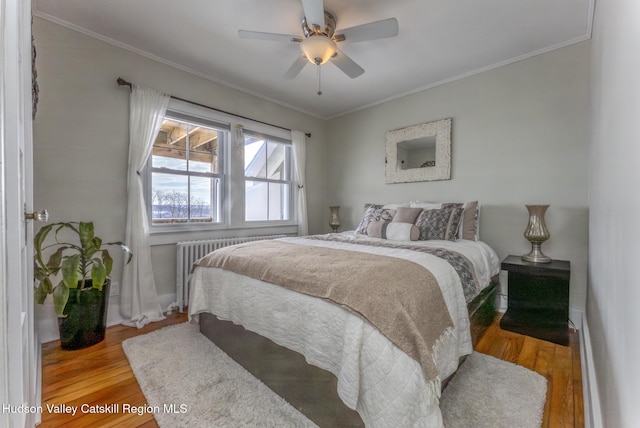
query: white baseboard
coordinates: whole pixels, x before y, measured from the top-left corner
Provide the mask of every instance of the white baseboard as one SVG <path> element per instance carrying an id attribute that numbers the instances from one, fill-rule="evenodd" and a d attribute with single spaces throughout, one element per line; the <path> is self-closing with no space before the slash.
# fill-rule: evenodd
<path id="1" fill-rule="evenodd" d="M 602 428 L 602 418 L 597 380 L 595 371 L 591 341 L 590 334 L 586 317 L 583 317 L 580 330 L 581 334 L 580 341 L 581 349 L 580 349 L 582 372 L 584 410 L 585 428 Z"/>
<path id="2" fill-rule="evenodd" d="M 581 330 L 582 328 L 584 316 L 584 311 L 577 309 L 573 308 L 569 308 L 569 315 L 571 327 L 572 327 L 578 330 Z"/>
<path id="3" fill-rule="evenodd" d="M 173 293 L 164 294 L 157 297 L 159 298 L 160 305 L 164 313 L 166 313 L 177 301 L 177 296 L 175 292 Z"/>

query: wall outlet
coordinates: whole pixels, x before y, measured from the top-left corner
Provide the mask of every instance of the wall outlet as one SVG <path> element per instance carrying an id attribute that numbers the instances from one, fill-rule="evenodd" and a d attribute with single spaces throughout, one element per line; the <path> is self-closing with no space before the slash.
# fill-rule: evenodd
<path id="1" fill-rule="evenodd" d="M 111 282 L 110 289 L 110 297 L 119 295 L 120 290 L 120 286 L 119 282 Z"/>

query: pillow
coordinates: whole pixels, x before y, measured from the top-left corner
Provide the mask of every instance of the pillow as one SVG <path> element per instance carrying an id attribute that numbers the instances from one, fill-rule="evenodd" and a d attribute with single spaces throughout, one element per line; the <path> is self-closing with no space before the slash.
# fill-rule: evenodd
<path id="1" fill-rule="evenodd" d="M 366 210 L 355 232 L 357 234 L 367 234 L 367 228 L 370 222 L 374 221 L 378 221 L 391 222 L 396 211 L 397 210 L 383 208 L 383 205 L 369 204 L 365 204 Z"/>
<path id="2" fill-rule="evenodd" d="M 419 214 L 422 212 L 422 208 L 398 207 L 392 221 L 393 222 L 407 223 L 414 224 Z"/>
<path id="3" fill-rule="evenodd" d="M 463 211 L 463 207 L 451 206 L 454 204 L 437 209 L 424 209 L 415 222 L 420 232 L 420 240 L 456 240 L 458 234 L 458 230 Z"/>
<path id="4" fill-rule="evenodd" d="M 399 203 L 385 204 L 381 207 L 387 209 L 392 209 L 396 210 L 401 207 L 409 207 L 410 203 L 408 202 L 406 203 Z"/>
<path id="5" fill-rule="evenodd" d="M 392 221 L 391 222 L 372 221 L 367 228 L 367 232 L 370 237 L 402 241 L 414 241 L 419 239 L 420 232 L 417 226 L 411 223 L 405 223 Z"/>
<path id="6" fill-rule="evenodd" d="M 415 201 L 411 201 L 410 203 L 410 207 L 426 209 L 437 209 L 442 208 L 443 203 L 439 202 L 427 202 Z"/>
<path id="7" fill-rule="evenodd" d="M 478 201 L 463 203 L 464 212 L 460 226 L 459 236 L 463 239 L 478 241 L 479 239 L 479 205 Z"/>
<path id="8" fill-rule="evenodd" d="M 479 239 L 479 205 L 478 201 L 475 201 L 463 203 L 444 203 L 432 202 L 410 201 L 410 207 L 420 207 L 424 209 L 433 209 L 453 205 L 462 206 L 464 209 L 463 216 L 461 221 L 459 233 L 458 235 L 459 239 L 464 239 L 478 241 Z"/>

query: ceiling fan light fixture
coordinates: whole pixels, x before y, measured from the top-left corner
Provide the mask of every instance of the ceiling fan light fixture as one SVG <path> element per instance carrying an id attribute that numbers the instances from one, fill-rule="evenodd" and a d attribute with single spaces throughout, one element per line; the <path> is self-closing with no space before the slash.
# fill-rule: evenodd
<path id="1" fill-rule="evenodd" d="M 337 48 L 335 42 L 328 37 L 322 34 L 317 34 L 315 35 L 311 35 L 301 42 L 301 49 L 309 61 L 314 64 L 319 65 L 326 63 L 336 52 Z"/>

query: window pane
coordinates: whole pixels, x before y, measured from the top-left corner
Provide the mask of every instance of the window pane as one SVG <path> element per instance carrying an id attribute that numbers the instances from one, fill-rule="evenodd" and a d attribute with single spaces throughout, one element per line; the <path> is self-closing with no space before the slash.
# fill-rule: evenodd
<path id="1" fill-rule="evenodd" d="M 288 163 L 286 158 L 287 154 L 287 147 L 283 144 L 269 142 L 267 150 L 267 178 L 274 180 L 288 180 L 288 172 L 286 167 Z"/>
<path id="2" fill-rule="evenodd" d="M 190 217 L 191 221 L 204 222 L 211 222 L 212 220 L 212 193 L 213 179 L 204 177 L 190 177 L 191 189 Z"/>
<path id="3" fill-rule="evenodd" d="M 173 223 L 182 223 L 187 221 L 188 189 L 188 177 L 170 174 L 152 173 L 153 186 L 152 193 L 152 219 L 154 224 Z"/>
<path id="4" fill-rule="evenodd" d="M 213 129 L 202 127 L 193 127 L 194 129 L 190 132 L 189 141 L 189 171 L 206 172 L 218 173 L 218 144 L 219 132 Z"/>
<path id="5" fill-rule="evenodd" d="M 180 175 L 157 173 L 153 173 L 152 210 L 152 224 L 162 224 L 196 222 L 221 222 L 220 207 L 220 190 L 221 180 L 216 178 L 198 177 L 191 177 Z"/>
<path id="6" fill-rule="evenodd" d="M 269 220 L 289 220 L 289 202 L 290 188 L 288 184 L 273 183 L 269 183 L 269 203 L 268 210 Z"/>
<path id="7" fill-rule="evenodd" d="M 290 185 L 288 184 L 262 182 L 260 181 L 251 181 L 247 180 L 245 188 L 245 221 L 267 221 L 290 220 Z"/>
<path id="8" fill-rule="evenodd" d="M 157 136 L 153 146 L 152 167 L 168 168 L 179 170 L 187 170 L 187 159 L 186 142 L 188 131 L 190 125 L 167 119 L 165 119 Z"/>
<path id="9" fill-rule="evenodd" d="M 265 141 L 251 136 L 245 136 L 244 156 L 245 160 L 245 177 L 266 178 L 266 168 L 267 150 L 266 152 L 267 145 Z"/>
<path id="10" fill-rule="evenodd" d="M 266 182 L 252 181 L 247 180 L 245 186 L 245 221 L 264 221 L 268 220 L 269 183 Z"/>
<path id="11" fill-rule="evenodd" d="M 185 123 L 165 118 L 153 147 L 152 167 L 187 171 L 219 173 L 218 161 L 218 146 L 220 133 L 224 132 L 202 126 Z"/>

